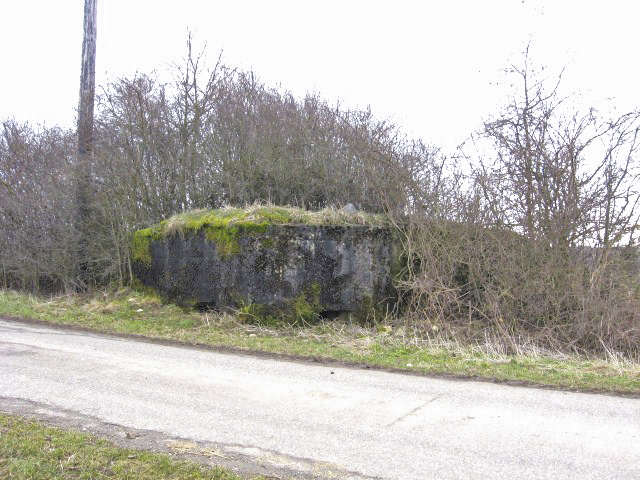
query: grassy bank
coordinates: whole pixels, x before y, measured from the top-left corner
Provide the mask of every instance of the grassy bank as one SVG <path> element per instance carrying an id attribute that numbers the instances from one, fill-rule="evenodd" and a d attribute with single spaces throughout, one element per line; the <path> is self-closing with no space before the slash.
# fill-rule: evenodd
<path id="1" fill-rule="evenodd" d="M 187 343 L 290 355 L 396 369 L 429 374 L 443 374 L 501 381 L 521 382 L 580 390 L 640 394 L 640 365 L 616 358 L 600 359 L 552 354 L 548 352 L 529 351 L 524 354 L 511 356 L 498 354 L 485 345 L 464 346 L 440 339 L 414 336 L 408 327 L 401 324 L 382 324 L 369 327 L 328 321 L 313 325 L 268 327 L 253 323 L 249 319 L 228 314 L 221 315 L 183 310 L 177 306 L 163 304 L 158 297 L 128 290 L 82 295 L 63 296 L 45 299 L 10 291 L 0 291 L 0 315 L 31 318 L 54 324 L 77 326 L 107 333 L 135 334 L 157 339 L 166 339 Z"/>
<path id="2" fill-rule="evenodd" d="M 38 422 L 0 414 L 0 478 L 22 480 L 84 479 L 123 478 L 134 479 L 143 478 L 150 479 L 235 480 L 240 478 L 227 469 L 217 467 L 209 468 L 191 463 L 172 460 L 168 455 L 121 448 L 107 441 L 85 434 L 47 427 Z"/>

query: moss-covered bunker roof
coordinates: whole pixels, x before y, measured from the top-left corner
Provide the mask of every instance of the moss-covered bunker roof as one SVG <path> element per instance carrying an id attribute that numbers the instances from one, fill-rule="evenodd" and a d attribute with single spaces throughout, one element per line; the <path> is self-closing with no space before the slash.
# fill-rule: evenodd
<path id="1" fill-rule="evenodd" d="M 216 242 L 220 255 L 232 255 L 240 252 L 238 235 L 243 234 L 255 235 L 265 233 L 269 225 L 327 225 L 380 227 L 392 225 L 386 215 L 371 214 L 359 211 L 351 212 L 346 210 L 328 209 L 313 212 L 291 207 L 280 207 L 268 205 L 254 205 L 242 208 L 228 207 L 213 210 L 203 209 L 180 213 L 149 228 L 134 232 L 132 251 L 134 261 L 147 265 L 151 265 L 151 242 L 172 235 L 203 231 L 208 241 Z"/>
<path id="2" fill-rule="evenodd" d="M 265 205 L 254 205 L 242 208 L 228 207 L 213 210 L 203 209 L 186 212 L 175 215 L 153 227 L 157 234 L 165 236 L 174 233 L 189 231 L 196 231 L 206 227 L 264 227 L 271 225 L 345 225 L 383 226 L 390 224 L 387 216 L 357 211 L 353 212 L 335 209 L 326 209 L 314 212 L 296 208 Z"/>

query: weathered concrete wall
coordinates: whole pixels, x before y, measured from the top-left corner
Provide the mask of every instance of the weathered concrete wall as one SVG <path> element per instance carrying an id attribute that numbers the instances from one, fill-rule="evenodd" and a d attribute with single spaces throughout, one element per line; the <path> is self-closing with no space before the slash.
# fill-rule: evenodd
<path id="1" fill-rule="evenodd" d="M 392 283 L 398 252 L 394 245 L 392 229 L 385 227 L 353 226 L 270 225 L 260 232 L 239 230 L 235 235 L 233 248 L 210 239 L 204 231 L 178 233 L 149 242 L 150 262 L 134 262 L 135 274 L 142 283 L 157 290 L 170 299 L 182 304 L 206 305 L 215 308 L 240 308 L 252 305 L 258 306 L 260 314 L 286 312 L 303 315 L 310 313 L 334 314 L 344 312 L 366 315 L 372 307 L 383 308 L 395 301 L 395 293 Z"/>

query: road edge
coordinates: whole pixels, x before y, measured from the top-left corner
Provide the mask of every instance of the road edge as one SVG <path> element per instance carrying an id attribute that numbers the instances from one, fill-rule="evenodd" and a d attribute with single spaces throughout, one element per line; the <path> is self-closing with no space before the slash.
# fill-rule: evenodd
<path id="1" fill-rule="evenodd" d="M 220 345 L 212 345 L 194 342 L 188 342 L 166 338 L 150 337 L 145 335 L 105 331 L 82 326 L 50 322 L 44 320 L 11 315 L 1 315 L 0 320 L 35 325 L 60 330 L 86 333 L 153 344 L 230 354 L 284 361 L 307 365 L 322 365 L 359 370 L 368 370 L 437 379 L 456 381 L 470 381 L 518 387 L 576 393 L 593 394 L 625 398 L 640 399 L 640 393 L 622 391 L 593 389 L 544 384 L 522 380 L 514 380 L 493 378 L 461 374 L 438 372 L 421 372 L 351 361 L 341 361 L 325 357 L 309 356 L 249 349 L 239 347 Z"/>

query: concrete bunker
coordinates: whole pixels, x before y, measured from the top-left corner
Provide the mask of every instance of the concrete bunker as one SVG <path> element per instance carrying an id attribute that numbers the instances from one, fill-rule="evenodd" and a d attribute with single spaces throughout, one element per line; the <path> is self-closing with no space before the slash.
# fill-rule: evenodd
<path id="1" fill-rule="evenodd" d="M 393 280 L 398 271 L 400 250 L 394 230 L 383 216 L 337 210 L 310 212 L 291 208 L 254 206 L 243 209 L 198 210 L 177 215 L 153 227 L 135 232 L 133 250 L 133 269 L 137 279 L 144 285 L 152 288 L 169 300 L 184 305 L 223 310 L 232 309 L 258 317 L 275 317 L 292 321 L 299 319 L 309 320 L 319 315 L 331 318 L 346 313 L 365 321 L 375 312 L 386 311 L 397 301 Z"/>

